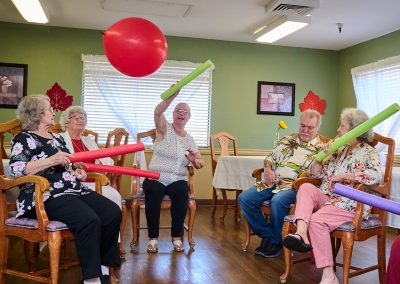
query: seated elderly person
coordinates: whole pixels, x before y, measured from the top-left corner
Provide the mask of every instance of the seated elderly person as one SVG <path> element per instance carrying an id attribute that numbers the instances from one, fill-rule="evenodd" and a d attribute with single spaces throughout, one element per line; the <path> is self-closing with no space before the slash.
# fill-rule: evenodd
<path id="1" fill-rule="evenodd" d="M 255 253 L 264 257 L 271 258 L 280 255 L 282 251 L 282 228 L 284 221 L 284 217 L 288 214 L 288 210 L 295 201 L 297 191 L 292 188 L 292 182 L 303 172 L 307 171 L 313 160 L 314 155 L 320 151 L 319 145 L 322 143 L 318 134 L 321 123 L 321 116 L 319 112 L 314 110 L 306 110 L 300 115 L 299 128 L 298 133 L 286 136 L 279 141 L 271 154 L 266 157 L 265 162 L 265 184 L 267 188 L 260 184 L 263 187 L 254 186 L 243 192 L 239 195 L 238 200 L 242 213 L 248 222 L 253 232 L 261 238 L 260 246 L 256 248 Z M 270 201 L 270 217 L 268 222 L 259 207 L 266 201 Z"/>
<path id="2" fill-rule="evenodd" d="M 89 137 L 82 136 L 87 124 L 87 112 L 80 106 L 71 106 L 63 112 L 60 118 L 61 129 L 65 132 L 60 135 L 64 138 L 67 147 L 70 153 L 83 152 L 93 150 L 98 150 L 99 148 L 96 142 Z M 118 190 L 108 185 L 102 187 L 102 194 L 109 199 L 118 205 L 121 210 L 122 207 L 122 203 L 121 205 L 122 198 Z M 84 161 L 88 163 L 94 163 L 108 165 L 114 165 L 113 159 L 106 157 L 96 160 Z M 95 184 L 89 180 L 83 183 L 83 184 L 93 190 L 95 190 Z M 121 256 L 124 256 L 126 253 L 123 249 L 121 244 L 119 244 Z"/>
<path id="3" fill-rule="evenodd" d="M 72 164 L 69 159 L 72 155 L 68 151 L 64 139 L 58 134 L 49 133 L 47 129 L 54 124 L 55 114 L 47 96 L 41 95 L 31 95 L 23 98 L 18 106 L 17 115 L 21 122 L 22 132 L 14 137 L 12 141 L 10 163 L 10 171 L 12 176 L 17 177 L 34 174 L 46 178 L 49 182 L 50 188 L 44 195 L 44 206 L 49 219 L 63 222 L 69 227 L 74 236 L 78 256 L 82 269 L 84 283 L 110 283 L 109 267 L 117 265 L 118 255 L 117 247 L 121 215 L 121 211 L 115 203 L 85 186 L 80 182 L 86 178 L 86 172 Z M 17 202 L 17 217 L 36 218 L 34 198 L 34 189 L 32 184 L 26 184 L 21 187 Z"/>
<path id="4" fill-rule="evenodd" d="M 154 144 L 154 152 L 149 167 L 151 171 L 160 172 L 160 180 L 149 179 L 145 179 L 143 183 L 143 190 L 145 194 L 145 212 L 147 221 L 149 242 L 148 241 L 147 252 L 154 253 L 158 252 L 158 246 L 159 226 L 161 205 L 164 195 L 169 195 L 171 202 L 171 211 L 172 225 L 171 234 L 174 251 L 181 253 L 184 249 L 181 237 L 182 230 L 188 207 L 189 195 L 189 187 L 187 179 L 188 172 L 187 167 L 190 163 L 197 169 L 203 168 L 203 160 L 193 138 L 185 131 L 185 126 L 190 117 L 190 107 L 185 103 L 178 103 L 175 108 L 173 115 L 173 123 L 167 122 L 165 118 L 164 113 L 179 93 L 179 91 L 166 100 L 159 103 L 155 109 L 154 114 L 154 120 L 156 128 L 156 138 Z"/>
<path id="5" fill-rule="evenodd" d="M 309 183 L 303 184 L 298 191 L 295 214 L 296 233 L 285 237 L 283 244 L 286 248 L 301 252 L 307 252 L 313 249 L 316 267 L 323 268 L 323 275 L 320 283 L 339 283 L 333 268 L 334 263 L 331 245 L 330 233 L 342 224 L 353 220 L 356 204 L 354 200 L 332 193 L 334 183 L 340 183 L 350 186 L 359 183 L 370 185 L 379 184 L 381 177 L 381 171 L 378 152 L 366 142 L 373 140 L 373 131 L 370 130 L 340 148 L 321 163 L 314 161 L 310 168 L 310 176 L 323 179 L 320 189 Z M 368 119 L 367 114 L 359 109 L 350 108 L 342 110 L 341 117 L 341 123 L 338 129 L 338 136 L 342 136 Z M 368 218 L 371 207 L 366 205 L 364 207 L 363 217 Z M 307 234 L 307 230 L 310 236 L 311 246 Z"/>

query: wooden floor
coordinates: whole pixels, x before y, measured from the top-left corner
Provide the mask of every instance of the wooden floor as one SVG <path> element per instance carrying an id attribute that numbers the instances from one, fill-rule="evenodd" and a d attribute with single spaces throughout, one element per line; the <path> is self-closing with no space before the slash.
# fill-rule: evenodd
<path id="1" fill-rule="evenodd" d="M 159 242 L 159 254 L 146 254 L 147 231 L 142 230 L 140 236 L 140 244 L 137 252 L 129 252 L 129 243 L 133 237 L 129 218 L 125 233 L 124 246 L 127 251 L 127 255 L 122 264 L 121 268 L 117 271 L 121 284 L 136 283 L 234 283 L 242 284 L 247 283 L 279 283 L 279 276 L 283 272 L 284 264 L 282 256 L 272 259 L 268 259 L 254 255 L 254 250 L 259 244 L 259 238 L 253 236 L 248 252 L 243 252 L 240 245 L 244 238 L 244 227 L 243 222 L 235 222 L 233 211 L 229 210 L 224 223 L 220 223 L 219 218 L 211 219 L 210 214 L 210 208 L 206 206 L 198 206 L 197 210 L 194 233 L 194 238 L 196 242 L 195 251 L 190 251 L 185 238 L 185 253 L 176 253 L 172 251 L 172 247 L 169 230 L 161 230 Z M 355 245 L 352 264 L 356 266 L 368 265 L 376 260 L 376 238 L 372 238 L 364 243 Z M 317 270 L 313 263 L 295 265 L 289 283 L 318 283 L 321 276 L 321 271 Z M 22 251 L 22 243 L 13 239 L 10 248 L 12 252 L 9 261 L 9 266 L 25 266 L 25 261 Z M 59 283 L 79 283 L 81 276 L 80 267 L 75 267 L 60 271 Z M 378 273 L 374 271 L 351 279 L 350 284 L 369 284 L 378 283 Z M 14 277 L 7 276 L 6 283 L 12 284 L 21 283 L 35 283 L 29 281 L 18 279 Z M 395 236 L 395 231 L 389 231 L 387 241 L 387 258 L 388 258 L 392 241 Z M 48 256 L 46 248 L 41 251 L 40 262 L 44 265 Z M 169 222 L 168 212 L 164 212 L 161 219 L 164 224 Z M 341 281 L 342 270 L 338 268 L 337 275 Z M 145 223 L 144 210 L 142 210 L 141 222 Z M 218 207 L 217 214 L 222 212 Z M 342 259 L 340 254 L 338 259 Z"/>

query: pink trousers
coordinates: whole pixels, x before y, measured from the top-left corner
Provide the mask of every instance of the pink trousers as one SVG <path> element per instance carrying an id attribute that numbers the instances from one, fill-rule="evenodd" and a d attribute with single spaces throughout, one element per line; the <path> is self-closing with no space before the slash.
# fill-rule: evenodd
<path id="1" fill-rule="evenodd" d="M 353 220 L 354 213 L 332 205 L 325 205 L 326 202 L 329 201 L 329 197 L 321 192 L 320 189 L 311 184 L 307 183 L 302 185 L 297 193 L 295 215 L 295 221 L 302 219 L 308 224 L 308 231 L 313 250 L 316 266 L 318 268 L 322 268 L 335 265 L 334 264 L 331 244 L 330 233 L 342 224 Z"/>

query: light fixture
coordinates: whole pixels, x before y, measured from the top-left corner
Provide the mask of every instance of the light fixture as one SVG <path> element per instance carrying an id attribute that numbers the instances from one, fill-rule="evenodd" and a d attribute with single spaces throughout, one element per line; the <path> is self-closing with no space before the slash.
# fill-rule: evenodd
<path id="1" fill-rule="evenodd" d="M 275 21 L 270 24 L 263 27 L 254 32 L 254 34 L 256 37 L 256 41 L 266 43 L 272 43 L 288 35 L 301 29 L 310 24 L 311 20 L 311 16 L 292 16 L 284 15 L 279 18 Z"/>
<path id="2" fill-rule="evenodd" d="M 12 0 L 13 4 L 15 5 L 19 12 L 23 17 L 26 21 L 34 23 L 40 23 L 44 24 L 48 22 L 48 17 L 46 12 L 47 12 L 45 5 L 40 1 L 42 0 Z"/>

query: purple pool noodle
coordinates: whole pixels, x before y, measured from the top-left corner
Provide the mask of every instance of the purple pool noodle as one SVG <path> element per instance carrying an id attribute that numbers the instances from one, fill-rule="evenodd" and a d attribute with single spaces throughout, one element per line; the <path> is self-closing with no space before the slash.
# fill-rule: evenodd
<path id="1" fill-rule="evenodd" d="M 395 214 L 400 215 L 400 203 L 367 193 L 338 183 L 334 185 L 333 192 L 334 193 L 338 194 L 356 201 L 379 208 L 384 210 Z"/>

